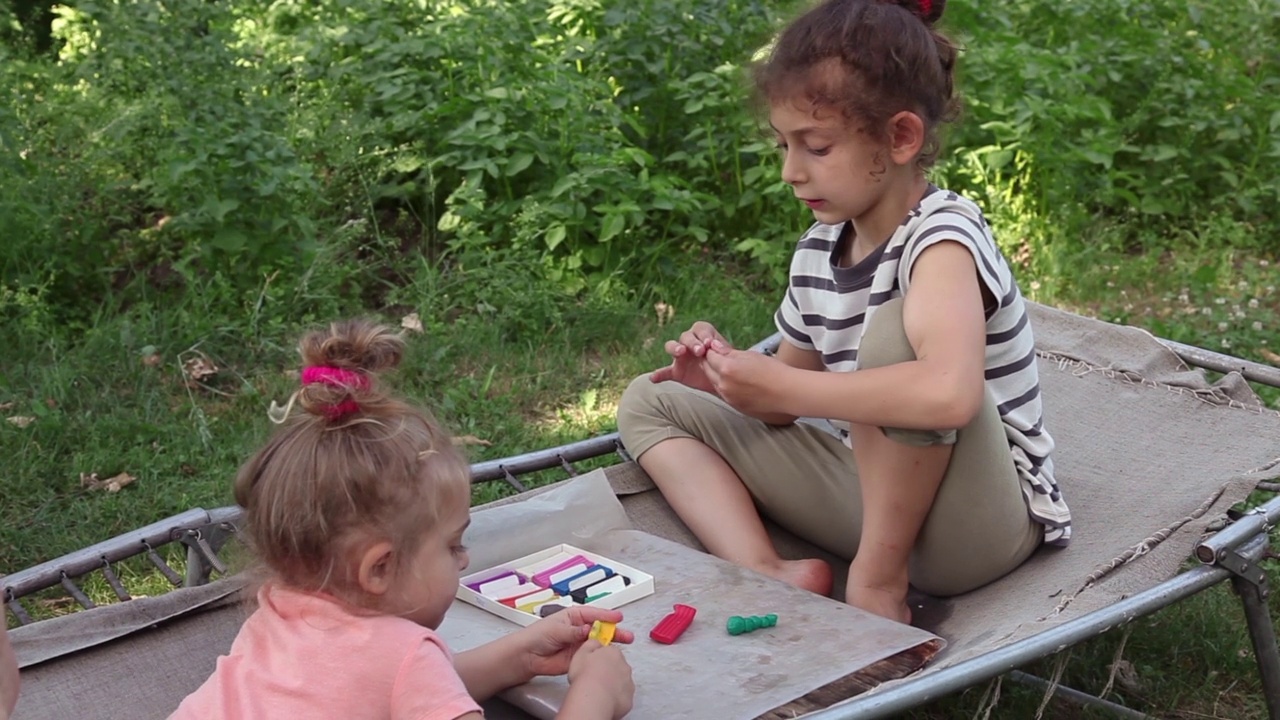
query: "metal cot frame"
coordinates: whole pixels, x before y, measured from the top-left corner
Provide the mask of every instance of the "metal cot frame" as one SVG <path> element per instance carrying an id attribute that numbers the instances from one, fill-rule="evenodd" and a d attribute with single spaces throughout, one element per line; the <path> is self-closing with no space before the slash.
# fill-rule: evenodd
<path id="1" fill-rule="evenodd" d="M 974 658 L 878 692 L 859 696 L 805 716 L 817 720 L 870 720 L 885 718 L 1006 674 L 1015 681 L 1041 687 L 1063 699 L 1104 709 L 1121 718 L 1151 718 L 1119 704 L 1021 672 L 1016 669 L 1153 613 L 1228 580 L 1242 603 L 1270 720 L 1280 720 L 1280 649 L 1267 604 L 1270 590 L 1267 575 L 1259 562 L 1269 556 L 1270 530 L 1280 522 L 1280 495 L 1239 516 L 1229 525 L 1198 544 L 1193 553 L 1201 564 L 1145 591 L 1041 633 Z M 131 599 L 111 564 L 143 555 L 176 587 L 195 587 L 228 570 L 218 552 L 236 532 L 242 512 L 235 506 L 211 510 L 193 509 L 2 578 L 4 603 L 21 626 L 33 622 L 20 599 L 40 591 L 60 587 L 86 611 L 96 606 L 75 581 L 100 571 L 121 602 Z M 623 462 L 632 460 L 616 433 L 556 447 L 472 465 L 472 483 L 504 482 L 519 494 L 529 490 L 519 477 L 551 469 L 572 476 L 579 474 L 575 463 L 615 455 Z M 1159 339 L 1189 365 L 1222 373 L 1237 372 L 1250 381 L 1280 389 L 1280 369 L 1192 346 Z M 175 541 L 186 547 L 186 573 L 178 574 L 156 550 Z M 771 354 L 780 337 L 776 334 L 751 348 Z M 1263 482 L 1258 489 L 1280 493 L 1280 483 Z"/>

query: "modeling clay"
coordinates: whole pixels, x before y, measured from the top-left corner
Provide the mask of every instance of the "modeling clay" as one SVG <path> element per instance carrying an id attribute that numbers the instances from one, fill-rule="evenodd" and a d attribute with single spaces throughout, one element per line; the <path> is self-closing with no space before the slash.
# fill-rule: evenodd
<path id="1" fill-rule="evenodd" d="M 567 609 L 567 606 L 554 601 L 542 604 L 538 607 L 537 612 L 538 615 L 543 618 L 548 617 L 560 611 Z"/>
<path id="2" fill-rule="evenodd" d="M 650 636 L 654 641 L 665 644 L 673 644 L 690 625 L 696 613 L 696 608 L 682 604 L 675 604 L 672 612 L 662 619 L 650 632 Z"/>
<path id="3" fill-rule="evenodd" d="M 610 644 L 614 636 L 616 628 L 616 624 L 602 621 L 595 621 L 589 633 L 589 639 L 593 639 L 598 640 L 601 644 L 606 646 Z"/>
<path id="4" fill-rule="evenodd" d="M 591 567 L 569 578 L 554 583 L 550 586 L 557 594 L 568 595 L 575 590 L 584 588 L 611 577 L 616 573 L 610 568 L 599 565 L 592 565 Z"/>
<path id="5" fill-rule="evenodd" d="M 503 589 L 517 586 L 526 580 L 517 573 L 512 571 L 507 571 L 500 574 L 467 585 L 468 588 L 482 595 L 488 596 Z"/>
<path id="6" fill-rule="evenodd" d="M 490 599 L 496 600 L 500 602 L 517 599 L 533 593 L 542 591 L 544 589 L 532 583 L 524 583 L 522 584 L 499 588 L 495 591 L 486 586 L 481 594 Z"/>
<path id="7" fill-rule="evenodd" d="M 575 602 L 586 604 L 592 600 L 624 589 L 631 584 L 630 579 L 620 575 L 614 576 L 591 585 L 572 591 L 571 596 Z"/>
<path id="8" fill-rule="evenodd" d="M 557 596 L 547 600 L 522 603 L 517 607 L 518 610 L 532 614 L 542 616 L 543 608 L 550 606 L 557 606 L 562 609 L 571 605 L 573 602 L 570 598 Z"/>
<path id="9" fill-rule="evenodd" d="M 577 555 L 552 567 L 538 572 L 533 575 L 531 581 L 543 587 L 548 587 L 554 582 L 564 579 L 563 577 L 557 577 L 553 579 L 553 576 L 559 576 L 567 570 L 577 567 L 586 568 L 591 566 L 593 562 L 581 555 Z"/>
<path id="10" fill-rule="evenodd" d="M 518 596 L 499 600 L 500 603 L 509 607 L 516 608 L 527 605 L 538 604 L 552 599 L 558 596 L 552 590 L 540 589 L 533 592 Z"/>
<path id="11" fill-rule="evenodd" d="M 758 629 L 763 628 L 772 627 L 776 625 L 778 618 L 776 614 L 769 614 L 762 616 L 732 616 L 728 619 L 727 626 L 728 633 L 735 636 L 740 634 L 752 632 Z"/>

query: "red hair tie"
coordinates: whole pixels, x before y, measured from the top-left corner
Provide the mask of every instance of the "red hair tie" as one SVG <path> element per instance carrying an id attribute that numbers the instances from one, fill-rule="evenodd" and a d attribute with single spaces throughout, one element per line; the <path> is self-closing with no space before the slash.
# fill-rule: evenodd
<path id="1" fill-rule="evenodd" d="M 927 20 L 931 14 L 932 6 L 932 0 L 918 0 L 919 12 L 921 18 Z"/>
<path id="2" fill-rule="evenodd" d="M 363 374 L 358 372 L 330 366 L 308 366 L 303 369 L 301 377 L 302 385 L 317 384 L 323 384 L 342 389 L 349 389 L 366 390 L 369 386 L 369 379 Z M 348 398 L 339 403 L 324 408 L 324 413 L 329 419 L 334 420 L 359 411 L 361 407 L 352 399 Z"/>

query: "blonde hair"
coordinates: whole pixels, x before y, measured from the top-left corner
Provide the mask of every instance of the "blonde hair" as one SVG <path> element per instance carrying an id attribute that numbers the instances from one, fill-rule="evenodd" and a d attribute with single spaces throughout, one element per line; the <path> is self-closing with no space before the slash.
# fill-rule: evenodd
<path id="1" fill-rule="evenodd" d="M 327 379 L 304 384 L 290 404 L 302 412 L 294 412 L 263 447 L 241 467 L 234 485 L 235 501 L 245 509 L 247 537 L 269 574 L 282 583 L 301 590 L 328 592 L 357 605 L 368 605 L 357 584 L 358 548 L 372 541 L 390 541 L 397 561 L 411 557 L 449 504 L 469 495 L 470 468 L 445 431 L 428 412 L 382 390 L 379 375 L 398 366 L 404 352 L 404 339 L 384 326 L 365 320 L 346 320 L 307 334 L 299 344 L 304 366 L 318 370 Z"/>

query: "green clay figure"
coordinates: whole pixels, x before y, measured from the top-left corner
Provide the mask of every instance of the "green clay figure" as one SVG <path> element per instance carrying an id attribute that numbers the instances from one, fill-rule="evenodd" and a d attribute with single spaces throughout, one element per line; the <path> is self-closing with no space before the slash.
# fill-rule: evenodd
<path id="1" fill-rule="evenodd" d="M 778 616 L 775 614 L 768 614 L 763 616 L 732 616 L 728 619 L 727 628 L 728 633 L 735 636 L 741 634 L 748 633 L 761 628 L 773 627 L 777 624 Z"/>

